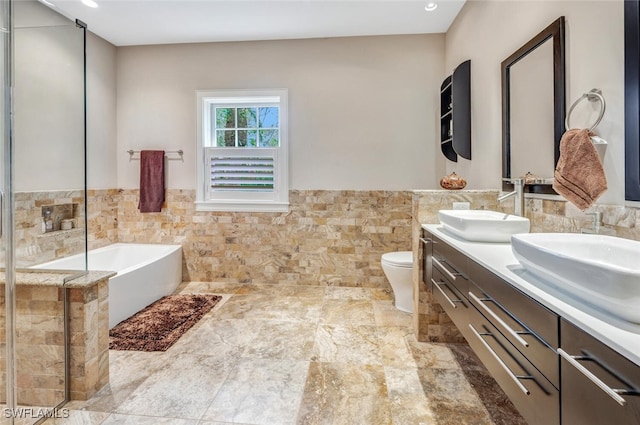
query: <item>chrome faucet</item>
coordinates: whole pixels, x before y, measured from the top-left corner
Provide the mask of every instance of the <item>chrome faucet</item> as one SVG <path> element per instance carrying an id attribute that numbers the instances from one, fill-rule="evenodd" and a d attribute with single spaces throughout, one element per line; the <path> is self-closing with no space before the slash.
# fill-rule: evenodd
<path id="1" fill-rule="evenodd" d="M 498 204 L 512 197 L 515 197 L 515 202 L 514 214 L 520 216 L 524 216 L 524 212 L 525 208 L 524 203 L 524 179 L 520 178 L 515 178 L 513 179 L 507 178 L 502 180 L 514 184 L 514 191 L 502 195 L 497 198 Z"/>
<path id="2" fill-rule="evenodd" d="M 602 212 L 598 211 L 594 212 L 590 212 L 585 214 L 592 217 L 592 223 L 591 228 L 582 228 L 580 233 L 587 234 L 599 234 L 603 225 Z"/>

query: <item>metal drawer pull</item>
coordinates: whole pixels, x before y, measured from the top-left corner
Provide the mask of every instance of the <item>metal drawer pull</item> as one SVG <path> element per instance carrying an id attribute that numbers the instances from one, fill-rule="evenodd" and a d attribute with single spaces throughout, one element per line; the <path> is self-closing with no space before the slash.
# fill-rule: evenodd
<path id="1" fill-rule="evenodd" d="M 483 301 L 476 296 L 470 291 L 468 294 L 471 300 L 477 304 L 477 307 L 486 313 L 490 316 L 492 321 L 494 321 L 505 331 L 519 343 L 526 348 L 529 347 L 529 343 L 525 340 L 514 330 L 490 309 L 483 303 Z"/>
<path id="2" fill-rule="evenodd" d="M 518 380 L 520 379 L 532 379 L 532 376 L 527 376 L 519 377 L 515 375 L 498 355 L 484 339 L 478 331 L 474 327 L 470 322 L 469 327 L 471 330 L 494 358 L 504 370 L 507 374 L 518 387 L 525 395 L 530 395 L 530 391 Z M 493 335 L 489 333 L 488 335 Z"/>
<path id="3" fill-rule="evenodd" d="M 433 242 L 433 240 L 428 238 L 420 238 L 420 241 L 425 244 L 428 244 Z"/>
<path id="4" fill-rule="evenodd" d="M 618 394 L 618 391 L 626 391 L 624 390 L 620 390 L 612 389 L 577 361 L 576 358 L 586 358 L 583 356 L 572 356 L 560 348 L 557 349 L 558 354 L 581 373 L 610 397 L 616 401 L 619 405 L 624 406 L 626 405 L 626 400 Z"/>
<path id="5" fill-rule="evenodd" d="M 461 276 L 461 274 L 459 273 L 452 273 L 445 267 L 444 266 L 441 261 L 434 257 L 432 257 L 432 261 L 438 266 L 438 268 L 444 272 L 450 280 L 454 281 L 456 280 L 456 276 Z"/>
<path id="6" fill-rule="evenodd" d="M 440 286 L 441 285 L 446 285 L 446 282 L 436 282 L 432 277 L 431 280 L 432 283 L 445 298 L 451 306 L 453 308 L 457 308 L 456 304 L 454 303 L 459 302 L 463 302 L 460 300 L 452 300 L 443 290 Z"/>

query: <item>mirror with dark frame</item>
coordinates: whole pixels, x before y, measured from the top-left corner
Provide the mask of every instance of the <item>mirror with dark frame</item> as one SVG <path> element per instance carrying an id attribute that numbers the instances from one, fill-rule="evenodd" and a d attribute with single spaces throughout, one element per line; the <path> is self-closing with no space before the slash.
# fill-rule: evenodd
<path id="1" fill-rule="evenodd" d="M 523 177 L 529 171 L 540 179 L 525 185 L 525 191 L 532 193 L 555 194 L 551 186 L 555 166 L 559 158 L 559 144 L 564 130 L 565 108 L 565 66 L 564 17 L 560 17 L 501 63 L 502 91 L 502 139 L 503 143 L 502 174 L 503 179 Z M 503 181 L 503 190 L 510 191 L 514 186 L 507 181 Z"/>
<path id="2" fill-rule="evenodd" d="M 629 201 L 640 201 L 640 78 L 640 4 L 635 0 L 631 1 L 627 0 L 624 7 L 625 23 L 625 199 Z"/>

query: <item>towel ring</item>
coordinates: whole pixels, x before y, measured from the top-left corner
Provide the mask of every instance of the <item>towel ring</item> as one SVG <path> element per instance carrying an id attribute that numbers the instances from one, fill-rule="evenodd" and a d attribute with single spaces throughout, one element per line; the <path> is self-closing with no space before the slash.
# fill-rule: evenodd
<path id="1" fill-rule="evenodd" d="M 604 115 L 606 108 L 606 103 L 604 98 L 601 93 L 601 90 L 595 88 L 586 93 L 585 93 L 574 102 L 570 108 L 567 114 L 565 121 L 565 129 L 568 130 L 571 128 L 569 122 L 570 116 L 574 109 L 583 99 L 587 99 L 591 102 L 600 101 L 601 105 L 601 110 L 599 115 L 595 122 L 589 129 L 590 132 L 597 127 Z"/>

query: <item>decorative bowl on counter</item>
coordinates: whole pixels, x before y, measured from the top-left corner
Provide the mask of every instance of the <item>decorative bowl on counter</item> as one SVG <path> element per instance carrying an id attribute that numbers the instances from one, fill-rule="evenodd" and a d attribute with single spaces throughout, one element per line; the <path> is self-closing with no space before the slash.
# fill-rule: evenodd
<path id="1" fill-rule="evenodd" d="M 465 179 L 454 172 L 444 177 L 440 180 L 440 186 L 445 189 L 450 190 L 459 190 L 465 188 L 467 183 Z"/>

